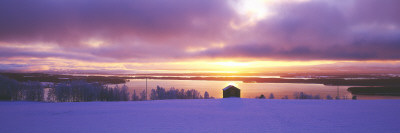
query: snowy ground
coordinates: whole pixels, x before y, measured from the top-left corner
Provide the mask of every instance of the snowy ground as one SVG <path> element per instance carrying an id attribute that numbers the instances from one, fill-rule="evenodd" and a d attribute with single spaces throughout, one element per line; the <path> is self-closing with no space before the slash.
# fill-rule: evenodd
<path id="1" fill-rule="evenodd" d="M 0 102 L 0 133 L 96 133 L 102 133 L 121 132 L 123 133 L 162 132 L 247 132 L 251 133 L 256 132 L 363 132 L 400 132 L 400 100 L 272 100 L 250 99 L 234 99 L 188 100 L 167 100 L 135 102 L 92 102 L 70 103 L 50 103 L 28 102 Z"/>

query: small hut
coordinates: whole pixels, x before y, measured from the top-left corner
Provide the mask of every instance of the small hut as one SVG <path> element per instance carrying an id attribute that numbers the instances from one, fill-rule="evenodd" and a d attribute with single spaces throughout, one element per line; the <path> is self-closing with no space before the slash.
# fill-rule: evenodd
<path id="1" fill-rule="evenodd" d="M 236 97 L 240 98 L 240 89 L 232 85 L 230 85 L 226 87 L 223 89 L 223 98 Z"/>

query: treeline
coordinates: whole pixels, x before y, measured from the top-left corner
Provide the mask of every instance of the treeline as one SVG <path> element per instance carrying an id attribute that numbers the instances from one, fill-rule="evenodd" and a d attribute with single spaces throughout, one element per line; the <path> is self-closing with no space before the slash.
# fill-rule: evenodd
<path id="1" fill-rule="evenodd" d="M 321 99 L 321 96 L 319 95 L 314 95 L 314 96 L 311 94 L 307 94 L 303 92 L 297 92 L 293 94 L 294 98 L 297 99 Z"/>
<path id="2" fill-rule="evenodd" d="M 200 93 L 200 92 L 194 89 L 186 90 L 186 91 L 183 89 L 177 89 L 173 88 L 173 87 L 168 90 L 165 89 L 165 88 L 158 86 L 157 87 L 157 88 L 151 90 L 150 99 L 153 100 L 173 99 L 209 99 L 214 97 L 210 97 L 207 91 L 206 90 L 203 97 Z"/>
<path id="3" fill-rule="evenodd" d="M 19 82 L 17 81 L 0 75 L 0 100 L 22 101 L 43 101 L 44 95 L 43 88 L 40 82 L 29 81 L 27 82 Z"/>
<path id="4" fill-rule="evenodd" d="M 75 102 L 98 101 L 127 101 L 131 100 L 134 101 L 138 101 L 147 100 L 146 90 L 144 90 L 138 94 L 137 94 L 135 89 L 131 96 L 126 85 L 120 87 L 117 85 L 114 87 L 109 87 L 106 85 L 102 85 L 98 83 L 90 83 L 83 81 L 72 81 L 68 82 L 59 83 L 49 90 L 48 95 L 47 101 L 60 102 Z M 179 90 L 172 88 L 169 90 L 165 90 L 163 87 L 157 86 L 157 89 L 151 89 L 150 100 L 176 99 L 203 99 L 203 98 L 207 99 L 211 98 L 207 92 L 205 92 L 204 97 L 195 89 L 185 91 L 184 89 Z"/>
<path id="5" fill-rule="evenodd" d="M 79 80 L 75 81 L 74 81 L 58 83 L 53 87 L 49 89 L 47 100 L 47 101 L 54 102 L 75 102 L 98 101 L 128 101 L 129 99 L 129 95 L 128 88 L 125 84 L 121 87 L 117 86 L 113 87 L 108 87 L 108 86 L 97 83 L 89 83 L 85 81 Z"/>
<path id="6" fill-rule="evenodd" d="M 23 101 L 38 101 L 61 102 L 73 102 L 96 101 L 128 101 L 130 97 L 129 96 L 128 87 L 124 85 L 125 86 L 119 87 L 117 86 L 113 87 L 109 87 L 105 85 L 98 83 L 90 83 L 82 80 L 70 81 L 63 82 L 52 85 L 48 90 L 46 99 L 44 98 L 45 96 L 44 88 L 41 82 L 35 81 L 19 82 L 13 79 L 8 78 L 4 76 L 0 75 L 0 100 Z"/>
<path id="7" fill-rule="evenodd" d="M 317 95 L 308 94 L 303 92 L 296 92 L 294 93 L 293 94 L 293 99 L 324 99 L 324 98 L 317 94 Z M 341 98 L 337 96 L 334 99 L 331 95 L 327 95 L 326 98 L 327 100 L 331 100 L 335 99 L 339 100 Z M 266 99 L 266 98 L 262 93 L 261 95 L 256 97 L 256 99 Z M 270 93 L 269 97 L 267 98 L 270 99 L 275 99 L 275 97 L 273 93 Z M 288 95 L 286 95 L 281 98 L 282 99 L 289 99 Z M 349 99 L 345 96 L 343 96 L 342 100 Z M 357 97 L 353 96 L 352 99 L 355 100 L 356 98 Z"/>
<path id="8" fill-rule="evenodd" d="M 144 90 L 138 93 L 134 89 L 132 96 L 128 90 L 130 89 L 125 85 L 121 86 L 110 87 L 106 85 L 100 83 L 92 82 L 88 82 L 81 80 L 68 81 L 54 84 L 48 86 L 47 98 L 45 99 L 45 94 L 43 85 L 37 81 L 20 82 L 0 75 L 0 100 L 23 101 L 37 101 L 60 102 L 75 102 L 98 101 L 137 101 L 148 100 L 146 90 Z M 157 86 L 157 88 L 151 90 L 150 96 L 150 100 L 177 99 L 205 99 L 214 98 L 209 96 L 208 92 L 204 92 L 204 96 L 200 95 L 199 91 L 193 89 L 185 91 L 184 89 L 179 90 L 172 88 L 169 91 L 161 87 Z"/>

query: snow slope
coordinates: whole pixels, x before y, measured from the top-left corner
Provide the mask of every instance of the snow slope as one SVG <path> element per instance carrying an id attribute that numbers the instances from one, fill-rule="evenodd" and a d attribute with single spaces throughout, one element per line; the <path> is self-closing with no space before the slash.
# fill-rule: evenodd
<path id="1" fill-rule="evenodd" d="M 134 102 L 96 102 L 62 103 L 18 102 L 0 102 L 0 133 L 110 133 L 115 132 L 128 133 L 159 132 L 251 132 L 371 132 L 400 132 L 400 100 L 282 100 L 248 99 L 231 98 L 229 99 L 187 100 L 166 100 Z"/>

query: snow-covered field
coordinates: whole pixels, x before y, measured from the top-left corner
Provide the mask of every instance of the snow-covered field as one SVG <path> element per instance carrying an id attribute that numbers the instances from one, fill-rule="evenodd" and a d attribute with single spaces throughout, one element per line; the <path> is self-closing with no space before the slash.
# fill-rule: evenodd
<path id="1" fill-rule="evenodd" d="M 233 98 L 228 99 L 188 100 L 168 100 L 133 102 L 96 102 L 62 103 L 18 102 L 0 102 L 0 133 L 106 133 L 119 132 L 123 133 L 166 132 L 185 132 L 189 133 L 196 132 L 244 132 L 248 133 L 259 132 L 347 132 L 356 133 L 373 132 L 377 133 L 388 132 L 400 132 L 400 100 L 276 100 L 254 99 L 243 99 Z"/>

